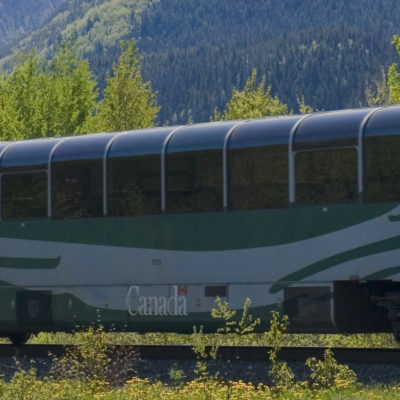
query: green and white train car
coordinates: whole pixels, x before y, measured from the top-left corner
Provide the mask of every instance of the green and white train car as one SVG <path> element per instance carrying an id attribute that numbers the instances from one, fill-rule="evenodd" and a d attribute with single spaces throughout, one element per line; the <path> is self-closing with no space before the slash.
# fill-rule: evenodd
<path id="1" fill-rule="evenodd" d="M 206 331 L 214 329 L 216 322 L 209 317 L 217 295 L 228 301 L 232 308 L 242 308 L 246 297 L 252 300 L 252 313 L 268 321 L 271 310 L 279 308 L 290 317 L 290 329 L 294 332 L 361 332 L 398 331 L 398 308 L 400 299 L 400 107 L 349 110 L 244 121 L 221 122 L 113 133 L 0 143 L 1 192 L 0 197 L 0 334 L 21 343 L 29 332 L 48 331 L 69 331 L 100 319 L 103 325 L 131 331 L 169 331 L 192 332 L 194 325 L 203 325 Z"/>

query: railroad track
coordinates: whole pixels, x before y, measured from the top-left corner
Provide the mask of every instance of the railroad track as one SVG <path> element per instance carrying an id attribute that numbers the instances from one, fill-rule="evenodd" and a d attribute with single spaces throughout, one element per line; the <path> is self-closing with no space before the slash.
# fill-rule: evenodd
<path id="1" fill-rule="evenodd" d="M 332 348 L 335 358 L 340 362 L 351 363 L 349 362 L 364 363 L 375 363 L 382 364 L 387 363 L 400 364 L 400 349 L 376 348 L 371 349 L 365 348 Z M 124 348 L 128 351 L 135 349 L 140 359 L 145 360 L 193 360 L 197 358 L 190 345 L 140 345 L 136 346 L 128 345 L 113 346 L 116 348 Z M 49 353 L 56 356 L 64 354 L 65 350 L 65 346 L 61 345 L 29 345 L 17 346 L 5 345 L 0 345 L 0 357 L 6 357 L 45 358 L 49 357 Z M 240 361 L 267 361 L 270 347 L 260 346 L 221 346 L 218 351 L 217 359 L 221 360 Z M 285 361 L 304 361 L 310 357 L 322 358 L 325 348 L 323 347 L 283 347 L 279 353 L 279 359 Z"/>

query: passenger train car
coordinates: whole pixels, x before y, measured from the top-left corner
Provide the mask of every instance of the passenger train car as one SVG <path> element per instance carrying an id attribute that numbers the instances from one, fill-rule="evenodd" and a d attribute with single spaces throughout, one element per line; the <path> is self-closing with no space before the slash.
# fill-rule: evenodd
<path id="1" fill-rule="evenodd" d="M 203 325 L 205 330 L 214 330 L 217 324 L 209 317 L 217 295 L 228 302 L 233 309 L 241 309 L 246 298 L 251 298 L 253 315 L 262 316 L 265 329 L 272 310 L 278 309 L 289 315 L 291 332 L 370 332 L 393 331 L 399 336 L 400 267 L 400 106 L 349 110 L 251 120 L 220 122 L 132 131 L 0 143 L 0 302 L 0 335 L 8 336 L 16 343 L 23 342 L 31 331 L 69 331 L 99 319 L 104 326 L 133 331 L 167 331 L 192 332 L 194 325 Z"/>

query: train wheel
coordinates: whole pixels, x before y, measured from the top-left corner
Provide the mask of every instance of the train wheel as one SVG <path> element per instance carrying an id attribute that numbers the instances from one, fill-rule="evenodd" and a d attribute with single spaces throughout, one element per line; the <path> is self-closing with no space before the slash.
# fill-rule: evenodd
<path id="1" fill-rule="evenodd" d="M 11 341 L 14 346 L 19 346 L 24 344 L 27 342 L 31 335 L 31 333 L 27 332 L 21 332 L 17 333 L 11 333 L 9 336 L 10 341 Z"/>

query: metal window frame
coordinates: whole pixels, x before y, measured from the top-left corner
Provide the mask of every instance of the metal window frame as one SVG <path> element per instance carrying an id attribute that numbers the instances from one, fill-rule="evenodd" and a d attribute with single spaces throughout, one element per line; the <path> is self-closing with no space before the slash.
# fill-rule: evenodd
<path id="1" fill-rule="evenodd" d="M 363 200 L 364 186 L 364 137 L 365 131 L 367 124 L 372 116 L 377 112 L 385 108 L 386 107 L 377 107 L 379 108 L 372 109 L 371 112 L 366 115 L 362 121 L 359 128 L 358 141 L 358 184 L 359 198 Z"/>
<path id="2" fill-rule="evenodd" d="M 48 181 L 47 188 L 48 192 L 47 195 L 48 205 L 47 214 L 48 218 L 51 218 L 52 214 L 52 161 L 55 150 L 63 143 L 71 139 L 72 139 L 71 135 L 70 137 L 65 137 L 60 139 L 53 147 L 50 152 L 48 162 Z"/>
<path id="3" fill-rule="evenodd" d="M 295 203 L 295 152 L 293 149 L 295 136 L 299 127 L 306 119 L 315 114 L 306 114 L 297 121 L 296 122 L 291 129 L 289 136 L 288 153 L 288 171 L 289 177 L 288 175 L 289 189 L 289 205 Z"/>
<path id="4" fill-rule="evenodd" d="M 316 149 L 294 151 L 294 141 L 297 131 L 300 126 L 307 118 L 317 114 L 307 114 L 294 125 L 290 133 L 289 144 L 289 202 L 293 204 L 296 202 L 296 171 L 295 158 L 297 153 L 302 152 L 321 151 L 330 149 L 335 150 L 348 148 L 352 148 L 356 149 L 357 155 L 357 182 L 358 196 L 359 200 L 362 200 L 364 187 L 363 160 L 363 142 L 366 125 L 370 119 L 377 111 L 381 110 L 386 107 L 373 108 L 362 120 L 358 130 L 358 142 L 356 146 L 345 146 L 323 147 Z"/>
<path id="5" fill-rule="evenodd" d="M 238 122 L 232 126 L 225 136 L 223 148 L 223 178 L 223 210 L 226 211 L 228 210 L 229 200 L 229 192 L 228 194 L 229 186 L 229 180 L 228 155 L 230 140 L 233 134 L 237 128 L 245 124 L 251 120 L 243 120 Z"/>
<path id="6" fill-rule="evenodd" d="M 117 134 L 111 138 L 105 147 L 105 150 L 103 156 L 103 175 L 102 179 L 103 199 L 103 215 L 104 217 L 108 215 L 108 186 L 107 182 L 108 164 L 108 160 L 109 152 L 114 141 L 118 138 L 126 134 L 131 131 L 124 131 Z"/>
<path id="7" fill-rule="evenodd" d="M 1 162 L 4 155 L 7 150 L 11 147 L 19 142 L 15 141 L 17 142 L 12 142 L 5 146 L 3 150 L 0 153 L 0 168 L 1 166 Z M 3 220 L 2 215 L 2 185 L 1 174 L 0 176 L 0 221 Z"/>
<path id="8" fill-rule="evenodd" d="M 190 126 L 189 125 L 185 125 L 177 127 L 170 132 L 165 139 L 162 146 L 161 155 L 161 212 L 162 214 L 166 213 L 166 209 L 167 195 L 166 193 L 167 189 L 167 159 L 166 154 L 168 145 L 172 137 L 178 132 Z"/>

